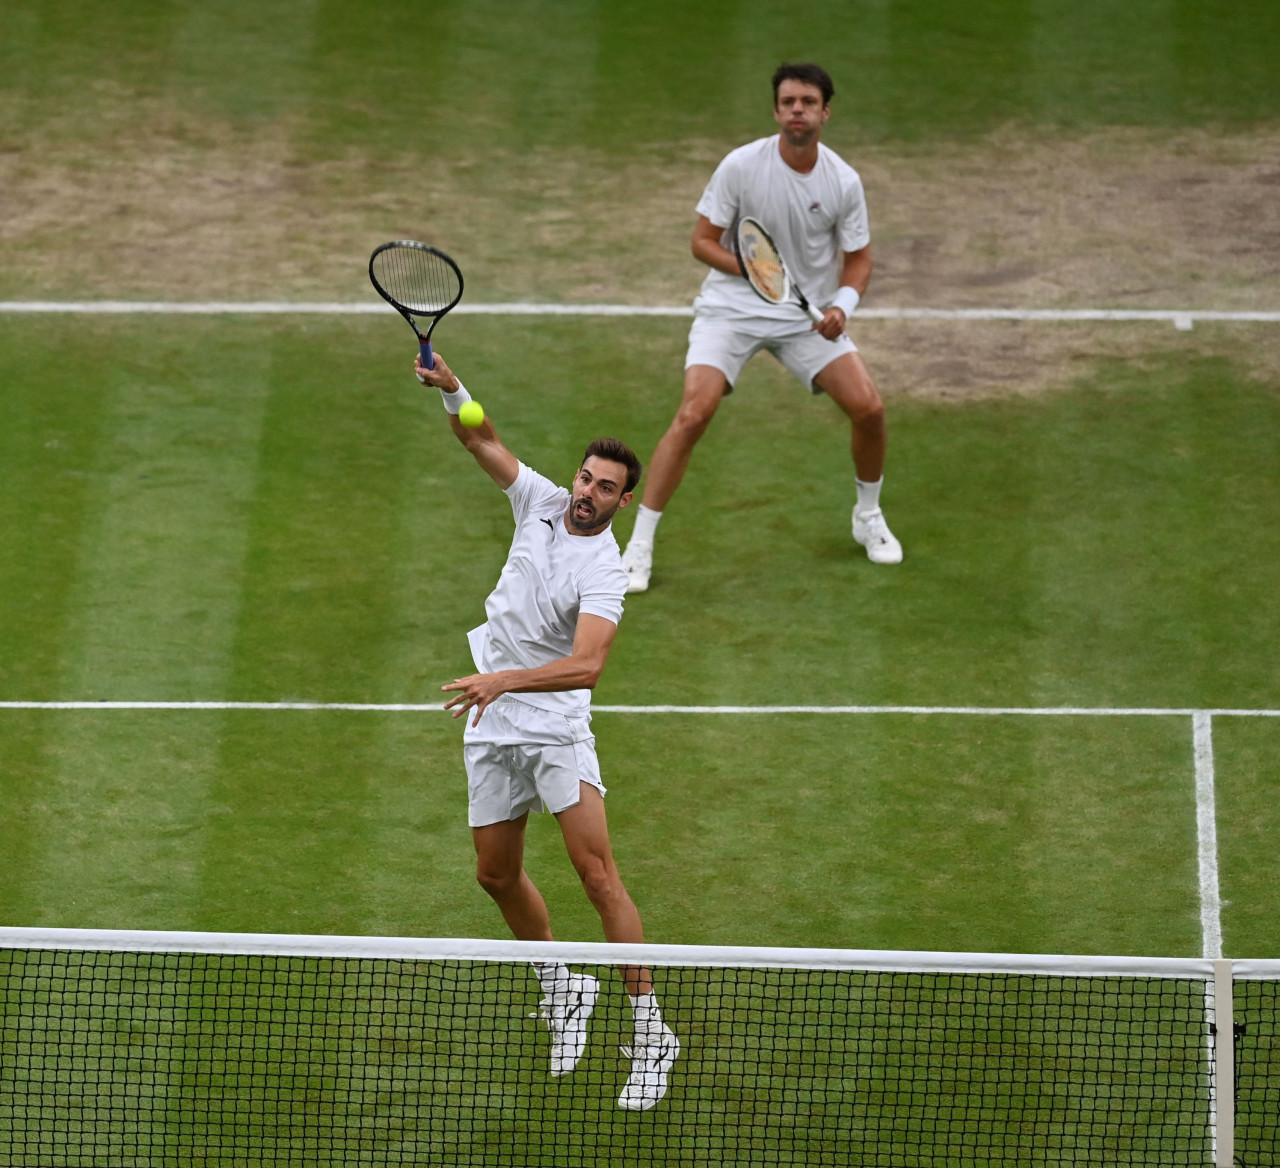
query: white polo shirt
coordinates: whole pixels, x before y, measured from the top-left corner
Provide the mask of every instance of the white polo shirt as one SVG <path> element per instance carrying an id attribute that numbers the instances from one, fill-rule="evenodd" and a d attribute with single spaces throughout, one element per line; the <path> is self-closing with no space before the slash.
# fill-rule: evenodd
<path id="1" fill-rule="evenodd" d="M 485 602 L 487 622 L 469 632 L 468 638 L 477 670 L 486 673 L 509 669 L 532 669 L 571 654 L 578 618 L 583 612 L 618 623 L 622 615 L 627 579 L 611 527 L 594 536 L 573 535 L 567 530 L 564 519 L 571 493 L 521 463 L 515 480 L 506 492 L 512 504 L 516 527 L 508 557 L 496 586 Z M 565 691 L 507 694 L 526 705 L 572 717 L 589 716 L 590 689 Z"/>
<path id="2" fill-rule="evenodd" d="M 697 205 L 696 212 L 726 229 L 721 243 L 733 252 L 733 233 L 740 218 L 749 216 L 758 220 L 775 240 L 794 282 L 814 306 L 822 309 L 829 306 L 838 288 L 842 252 L 857 251 L 871 242 L 863 184 L 857 172 L 826 146 L 819 144 L 819 159 L 813 170 L 804 175 L 788 166 L 779 153 L 780 135 L 775 134 L 735 149 L 718 165 Z M 709 315 L 762 317 L 785 321 L 808 318 L 797 305 L 772 305 L 757 296 L 745 279 L 712 269 L 705 278 L 694 308 Z"/>

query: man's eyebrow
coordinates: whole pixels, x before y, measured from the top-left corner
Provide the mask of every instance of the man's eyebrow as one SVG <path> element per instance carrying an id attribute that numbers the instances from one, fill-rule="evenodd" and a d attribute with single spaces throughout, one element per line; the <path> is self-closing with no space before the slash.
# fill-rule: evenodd
<path id="1" fill-rule="evenodd" d="M 579 471 L 579 476 L 584 475 L 602 484 L 616 489 L 618 486 L 618 482 L 603 476 L 597 477 L 592 475 L 585 467 L 581 467 Z"/>

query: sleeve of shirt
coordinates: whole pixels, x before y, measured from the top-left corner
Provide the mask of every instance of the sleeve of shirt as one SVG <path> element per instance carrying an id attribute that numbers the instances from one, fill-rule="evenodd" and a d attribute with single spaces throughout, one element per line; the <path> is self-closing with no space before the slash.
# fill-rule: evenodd
<path id="1" fill-rule="evenodd" d="M 712 224 L 724 228 L 730 228 L 734 226 L 738 217 L 740 202 L 740 169 L 734 152 L 724 158 L 711 177 L 696 207 L 697 213 L 706 217 Z"/>
<path id="2" fill-rule="evenodd" d="M 512 506 L 515 519 L 517 524 L 523 520 L 540 500 L 554 495 L 562 490 L 549 480 L 520 461 L 516 478 L 505 492 Z"/>
<path id="3" fill-rule="evenodd" d="M 839 222 L 839 245 L 844 252 L 855 252 L 870 244 L 869 222 L 863 186 L 860 178 L 855 172 L 850 175 L 846 184 L 843 213 Z"/>
<path id="4" fill-rule="evenodd" d="M 623 610 L 627 578 L 619 560 L 616 564 L 596 564 L 586 569 L 580 582 L 580 592 L 579 615 L 588 614 L 604 618 L 617 625 L 620 621 Z"/>

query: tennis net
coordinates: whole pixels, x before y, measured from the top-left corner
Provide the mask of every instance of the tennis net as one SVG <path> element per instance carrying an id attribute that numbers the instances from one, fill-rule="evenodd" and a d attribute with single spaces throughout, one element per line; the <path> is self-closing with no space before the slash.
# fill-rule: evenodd
<path id="1" fill-rule="evenodd" d="M 1274 1051 L 1280 963 L 1251 962 L 1236 992 L 1237 1024 L 1216 1028 L 1213 1013 L 1231 964 L 1213 961 L 210 934 L 0 929 L 0 1163 L 16 1167 L 317 1164 L 541 1166 L 668 1165 L 851 1165 L 929 1168 L 963 1164 L 1230 1165 L 1233 1139 L 1245 1165 L 1275 1163 L 1280 1070 Z M 647 1110 L 623 1110 L 617 1102 L 631 1069 L 632 1012 L 614 965 L 650 965 L 665 1021 L 681 1041 L 666 1094 Z M 586 1049 L 572 1074 L 549 1075 L 550 1035 L 538 1015 L 540 992 L 532 961 L 562 961 L 600 978 L 600 998 L 588 1023 Z M 1218 1091 L 1224 1048 L 1241 1095 Z"/>

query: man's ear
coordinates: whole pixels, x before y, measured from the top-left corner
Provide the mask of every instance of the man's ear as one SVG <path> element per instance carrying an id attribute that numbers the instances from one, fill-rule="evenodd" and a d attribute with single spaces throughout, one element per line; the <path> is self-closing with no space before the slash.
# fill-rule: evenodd
<path id="1" fill-rule="evenodd" d="M 624 492 L 620 499 L 618 506 L 619 509 L 625 508 L 632 500 L 635 492 Z"/>

